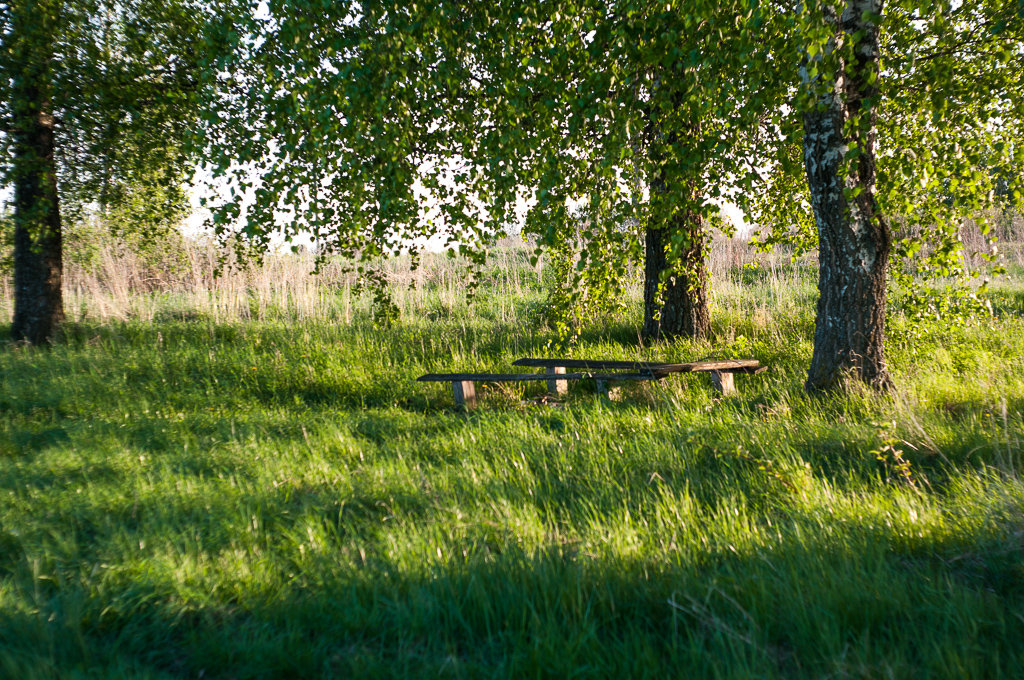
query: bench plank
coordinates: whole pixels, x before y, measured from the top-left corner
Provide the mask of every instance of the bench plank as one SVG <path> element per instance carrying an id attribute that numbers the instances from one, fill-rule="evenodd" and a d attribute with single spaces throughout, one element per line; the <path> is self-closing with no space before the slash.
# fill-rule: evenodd
<path id="1" fill-rule="evenodd" d="M 486 373 L 432 373 L 423 375 L 417 378 L 417 381 L 426 382 L 478 381 L 489 381 L 493 382 L 516 381 L 547 380 L 548 376 L 544 374 L 508 374 Z"/>
<path id="2" fill-rule="evenodd" d="M 758 360 L 746 359 L 711 360 L 682 363 L 668 363 L 633 361 L 611 360 L 544 359 L 540 358 L 522 358 L 515 361 L 512 365 L 532 367 L 562 367 L 568 369 L 625 370 L 646 372 L 673 373 L 698 372 L 759 373 L 767 369 L 759 364 Z"/>
<path id="3" fill-rule="evenodd" d="M 688 370 L 682 370 L 678 372 L 708 372 L 731 373 L 757 374 L 767 370 L 767 366 L 761 366 L 758 360 L 742 359 L 744 360 L 718 360 L 691 362 Z"/>
<path id="4" fill-rule="evenodd" d="M 427 382 L 500 382 L 549 380 L 552 376 L 546 373 L 526 374 L 468 373 L 438 373 L 421 375 L 416 381 Z M 643 380 L 660 379 L 666 376 L 668 372 L 656 371 L 631 373 L 605 373 L 583 372 L 559 374 L 556 381 L 595 379 L 618 380 Z"/>
<path id="5" fill-rule="evenodd" d="M 644 370 L 657 364 L 653 362 L 625 361 L 613 360 L 587 360 L 563 359 L 521 358 L 512 363 L 517 366 L 538 367 L 559 367 L 577 369 L 615 370 Z"/>

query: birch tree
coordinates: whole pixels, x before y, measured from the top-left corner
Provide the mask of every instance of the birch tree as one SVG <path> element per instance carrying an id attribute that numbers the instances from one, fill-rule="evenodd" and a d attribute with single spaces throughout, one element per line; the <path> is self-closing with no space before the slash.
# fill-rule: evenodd
<path id="1" fill-rule="evenodd" d="M 38 344 L 54 340 L 64 319 L 62 289 L 64 219 L 91 208 L 117 205 L 130 185 L 135 193 L 153 184 L 177 206 L 180 190 L 192 170 L 185 151 L 185 134 L 195 117 L 190 94 L 195 88 L 205 9 L 175 1 L 140 0 L 130 3 L 102 1 L 15 0 L 0 7 L 0 117 L 3 122 L 3 181 L 13 188 L 15 306 L 11 339 Z M 159 217 L 160 206 L 150 206 L 149 217 Z"/>
<path id="2" fill-rule="evenodd" d="M 850 377 L 880 388 L 892 386 L 884 351 L 888 269 L 894 251 L 900 258 L 900 266 L 916 254 L 926 254 L 934 267 L 947 274 L 960 245 L 956 237 L 960 221 L 992 205 L 994 179 L 987 167 L 1021 167 L 1024 111 L 1020 73 L 1024 60 L 1024 6 L 1014 0 L 973 3 L 851 0 L 809 3 L 800 9 L 799 35 L 802 43 L 801 88 L 788 136 L 777 150 L 780 174 L 797 171 L 786 144 L 802 144 L 807 203 L 813 215 L 814 237 L 818 249 L 819 287 L 813 354 L 806 387 L 813 390 L 833 389 Z M 792 215 L 792 193 L 762 212 Z M 897 220 L 904 234 L 894 237 L 893 222 Z M 788 179 L 771 185 L 776 188 L 794 186 Z M 1021 200 L 1019 183 L 1010 193 Z"/>
<path id="3" fill-rule="evenodd" d="M 842 371 L 852 371 L 861 379 L 875 386 L 888 386 L 891 381 L 885 365 L 884 336 L 886 305 L 886 272 L 892 245 L 891 229 L 875 198 L 877 115 L 879 64 L 878 24 L 883 0 L 851 0 L 840 12 L 828 5 L 821 8 L 826 27 L 833 33 L 824 49 L 844 52 L 824 88 L 814 81 L 824 76 L 810 74 L 813 57 L 802 67 L 804 80 L 823 91 L 804 116 L 804 157 L 808 186 L 818 232 L 819 287 L 814 350 L 808 380 L 808 387 L 827 387 L 840 381 Z"/>

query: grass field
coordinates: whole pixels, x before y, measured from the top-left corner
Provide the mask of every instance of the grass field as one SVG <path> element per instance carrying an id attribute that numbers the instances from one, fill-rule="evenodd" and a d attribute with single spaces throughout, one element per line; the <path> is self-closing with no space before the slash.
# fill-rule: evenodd
<path id="1" fill-rule="evenodd" d="M 251 285 L 227 306 L 167 292 L 128 299 L 104 318 L 101 301 L 83 293 L 70 301 L 67 340 L 52 349 L 0 346 L 0 678 L 129 678 L 442 677 L 987 678 L 1024 676 L 1024 415 L 1024 286 L 1017 277 L 993 289 L 994 318 L 921 328 L 893 315 L 888 352 L 899 389 L 887 397 L 853 391 L 830 398 L 809 398 L 802 390 L 813 333 L 814 269 L 784 265 L 753 271 L 722 266 L 716 279 L 711 342 L 638 345 L 638 312 L 585 329 L 574 356 L 684 360 L 714 356 L 753 356 L 772 368 L 764 375 L 738 378 L 739 397 L 717 400 L 704 376 L 679 376 L 627 389 L 620 401 L 603 402 L 581 384 L 560 404 L 541 403 L 542 385 L 485 385 L 479 410 L 458 414 L 446 386 L 412 381 L 426 371 L 507 370 L 514 358 L 544 354 L 552 332 L 531 321 L 543 297 L 537 272 L 514 253 L 499 260 L 476 304 L 467 308 L 452 280 L 427 267 L 417 291 L 401 294 L 402 321 L 388 330 L 375 329 L 362 300 L 344 285 L 323 288 L 308 306 L 266 296 Z"/>

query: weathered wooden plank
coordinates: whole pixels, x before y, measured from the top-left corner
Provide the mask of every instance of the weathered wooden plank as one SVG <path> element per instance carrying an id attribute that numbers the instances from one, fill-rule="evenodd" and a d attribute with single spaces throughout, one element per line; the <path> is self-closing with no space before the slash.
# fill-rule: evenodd
<path id="1" fill-rule="evenodd" d="M 455 373 L 446 374 L 426 374 L 417 378 L 417 381 L 430 382 L 461 382 L 465 381 L 488 382 L 504 382 L 549 380 L 550 376 L 545 373 L 527 374 Z M 603 378 L 611 380 L 645 380 L 660 379 L 666 376 L 668 372 L 656 371 L 650 372 L 626 373 L 604 373 L 582 372 L 559 374 L 557 381 L 576 380 Z"/>
<path id="2" fill-rule="evenodd" d="M 682 363 L 669 363 L 611 360 L 548 359 L 536 358 L 522 358 L 515 361 L 512 365 L 534 367 L 562 367 L 570 369 L 617 370 L 627 370 L 643 372 L 673 373 L 694 372 L 709 372 L 713 371 L 724 372 L 758 373 L 764 370 L 757 359 L 745 359 L 712 360 Z"/>
<path id="3" fill-rule="evenodd" d="M 536 358 L 522 358 L 515 361 L 512 365 L 534 367 L 560 367 L 576 369 L 615 370 L 640 370 L 660 364 L 649 362 L 610 360 L 549 359 Z"/>
<path id="4" fill-rule="evenodd" d="M 714 389 L 724 396 L 734 395 L 736 392 L 733 372 L 712 371 L 711 374 L 712 385 Z"/>
<path id="5" fill-rule="evenodd" d="M 680 372 L 708 372 L 731 373 L 760 373 L 768 367 L 761 367 L 758 360 L 745 359 L 739 360 L 716 360 L 693 362 L 689 364 L 680 364 L 679 366 L 689 366 L 689 370 Z M 667 371 L 674 372 L 669 369 L 658 369 Z"/>
<path id="6" fill-rule="evenodd" d="M 457 407 L 463 408 L 468 410 L 476 407 L 477 403 L 474 382 L 470 381 L 452 381 L 452 387 L 454 400 Z"/>
<path id="7" fill-rule="evenodd" d="M 547 380 L 548 376 L 544 374 L 509 374 L 487 373 L 437 373 L 433 374 L 426 374 L 417 378 L 418 381 L 429 382 L 474 381 L 502 382 L 511 381 L 522 381 Z M 584 374 L 573 374 L 569 379 L 578 379 Z"/>

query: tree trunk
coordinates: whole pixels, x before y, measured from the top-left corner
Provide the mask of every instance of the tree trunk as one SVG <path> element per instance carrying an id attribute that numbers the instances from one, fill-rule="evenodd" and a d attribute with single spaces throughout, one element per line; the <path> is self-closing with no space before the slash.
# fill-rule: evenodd
<path id="1" fill-rule="evenodd" d="M 882 389 L 892 386 L 884 355 L 887 264 L 891 246 L 890 228 L 879 212 L 874 195 L 879 48 L 877 26 L 865 20 L 867 13 L 881 13 L 882 0 L 849 0 L 841 17 L 826 16 L 847 42 L 863 35 L 856 45 L 853 61 L 844 62 L 832 86 L 822 94 L 818 110 L 804 114 L 805 166 L 819 238 L 819 293 L 813 354 L 806 386 L 811 391 L 835 389 L 848 377 Z M 852 149 L 860 150 L 856 157 L 847 153 Z"/>
<path id="2" fill-rule="evenodd" d="M 644 320 L 642 334 L 647 339 L 682 337 L 701 339 L 707 336 L 710 326 L 707 286 L 708 276 L 704 250 L 705 236 L 699 215 L 684 211 L 681 215 L 671 219 L 668 224 L 660 228 L 648 228 L 645 234 Z M 676 267 L 667 260 L 667 247 L 673 233 L 682 233 L 689 239 L 683 253 L 682 261 Z M 661 286 L 661 273 L 667 270 L 674 272 L 665 283 Z"/>
<path id="3" fill-rule="evenodd" d="M 13 340 L 39 344 L 53 341 L 64 318 L 62 295 L 62 239 L 55 157 L 54 119 L 50 101 L 52 32 L 58 7 L 19 3 L 11 8 L 11 35 L 9 63 L 13 65 L 10 94 L 10 107 L 12 114 L 12 175 L 14 186 L 14 315 L 11 334 Z"/>
<path id="4" fill-rule="evenodd" d="M 680 142 L 680 132 L 662 130 L 658 114 L 652 110 L 649 114 L 652 162 L 655 169 L 649 188 L 654 215 L 664 215 L 660 224 L 648 225 L 645 231 L 644 304 L 643 338 L 650 340 L 680 337 L 702 339 L 708 335 L 710 328 L 710 317 L 708 301 L 708 273 L 706 255 L 706 237 L 702 217 L 695 207 L 700 197 L 695 180 L 665 162 L 666 151 Z M 682 247 L 669 259 L 672 243 L 680 239 Z M 698 121 L 691 127 L 694 138 L 699 133 L 700 125 Z M 662 274 L 669 271 L 668 279 L 662 284 Z M 678 107 L 680 102 L 673 97 L 672 106 Z M 661 87 L 659 78 L 654 87 Z"/>

